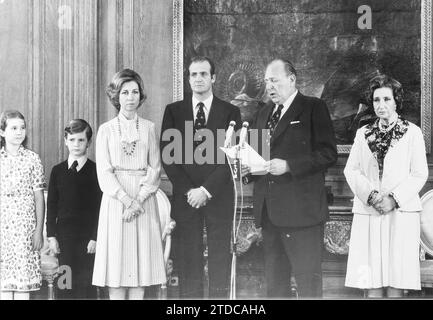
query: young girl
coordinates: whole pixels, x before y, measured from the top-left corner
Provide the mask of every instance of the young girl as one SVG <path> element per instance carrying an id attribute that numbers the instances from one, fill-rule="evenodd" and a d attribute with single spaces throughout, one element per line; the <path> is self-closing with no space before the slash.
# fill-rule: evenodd
<path id="1" fill-rule="evenodd" d="M 26 136 L 26 125 L 24 117 L 20 112 L 13 110 L 6 110 L 0 116 L 0 247 L 0 280 L 1 300 L 10 300 L 14 299 L 25 300 L 29 299 L 29 292 L 40 289 L 41 281 L 40 250 L 43 244 L 43 226 L 45 206 L 43 192 L 46 187 L 42 163 L 38 155 L 23 146 Z"/>

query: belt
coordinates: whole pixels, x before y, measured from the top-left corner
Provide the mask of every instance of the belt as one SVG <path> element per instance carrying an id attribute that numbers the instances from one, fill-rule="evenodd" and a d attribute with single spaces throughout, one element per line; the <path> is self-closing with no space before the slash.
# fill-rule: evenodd
<path id="1" fill-rule="evenodd" d="M 147 173 L 147 168 L 143 169 L 133 170 L 135 169 L 127 169 L 117 168 L 113 170 L 115 174 L 120 174 L 134 176 L 145 176 Z"/>

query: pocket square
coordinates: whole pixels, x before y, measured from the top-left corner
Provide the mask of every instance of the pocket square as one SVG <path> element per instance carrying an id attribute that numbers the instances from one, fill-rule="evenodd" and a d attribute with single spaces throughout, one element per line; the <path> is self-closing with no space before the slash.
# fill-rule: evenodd
<path id="1" fill-rule="evenodd" d="M 301 122 L 299 121 L 292 121 L 290 122 L 291 126 L 293 124 L 297 124 Z"/>

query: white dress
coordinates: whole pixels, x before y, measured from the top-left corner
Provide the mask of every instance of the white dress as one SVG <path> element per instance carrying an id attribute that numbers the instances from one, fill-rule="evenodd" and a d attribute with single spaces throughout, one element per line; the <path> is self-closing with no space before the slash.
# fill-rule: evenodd
<path id="1" fill-rule="evenodd" d="M 397 210 L 384 215 L 367 215 L 354 213 L 350 239 L 350 243 L 345 286 L 363 289 L 371 289 L 385 287 L 390 287 L 402 289 L 420 290 L 420 274 L 419 253 L 420 221 L 419 212 L 407 212 Z"/>
<path id="2" fill-rule="evenodd" d="M 117 117 L 101 125 L 98 132 L 96 142 L 96 163 L 99 184 L 103 192 L 98 226 L 97 243 L 92 284 L 97 286 L 120 287 L 139 287 L 160 284 L 166 282 L 165 268 L 155 193 L 159 187 L 161 166 L 158 140 L 154 124 L 150 121 L 138 117 L 138 139 L 133 155 L 128 155 L 122 148 L 119 126 L 120 120 L 123 127 L 135 127 L 137 117 L 131 121 L 119 115 L 119 121 Z M 130 222 L 122 221 L 122 216 L 125 206 L 120 200 L 126 194 L 133 199 L 139 194 L 144 195 L 146 199 L 143 204 L 145 213 L 139 215 Z"/>
<path id="3" fill-rule="evenodd" d="M 420 268 L 419 257 L 420 235 L 420 216 L 421 204 L 418 193 L 426 181 L 428 173 L 423 137 L 420 129 L 411 123 L 398 120 L 398 132 L 404 133 L 401 137 L 392 141 L 384 159 L 382 180 L 379 173 L 378 162 L 367 143 L 365 132 L 377 133 L 376 127 L 364 127 L 358 130 L 345 170 L 346 179 L 355 195 L 353 211 L 353 215 L 345 286 L 366 289 L 389 287 L 404 289 L 420 290 Z M 382 215 L 366 204 L 368 195 L 372 189 L 381 190 L 386 193 L 393 192 L 401 208 Z M 369 135 L 372 142 L 376 143 L 381 141 L 374 135 Z"/>

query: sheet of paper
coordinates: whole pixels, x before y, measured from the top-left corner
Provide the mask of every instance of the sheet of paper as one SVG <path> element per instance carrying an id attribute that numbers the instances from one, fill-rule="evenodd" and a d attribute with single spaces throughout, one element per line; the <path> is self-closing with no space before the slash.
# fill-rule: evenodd
<path id="1" fill-rule="evenodd" d="M 268 173 L 265 169 L 266 161 L 247 143 L 245 143 L 243 148 L 240 149 L 239 158 L 241 159 L 242 163 L 248 165 L 251 169 L 251 174 L 256 175 L 263 175 Z M 227 154 L 229 158 L 234 159 L 236 158 L 236 153 L 239 146 L 238 145 L 228 148 L 219 147 L 221 150 Z"/>
<path id="2" fill-rule="evenodd" d="M 220 147 L 220 148 L 230 159 L 234 159 L 236 158 L 237 146 L 235 146 L 228 148 Z"/>
<path id="3" fill-rule="evenodd" d="M 267 174 L 267 172 L 265 168 L 266 162 L 263 157 L 261 157 L 248 143 L 244 143 L 244 148 L 241 148 L 240 153 L 241 162 L 247 165 L 251 168 L 251 174 L 256 175 L 262 175 Z"/>

